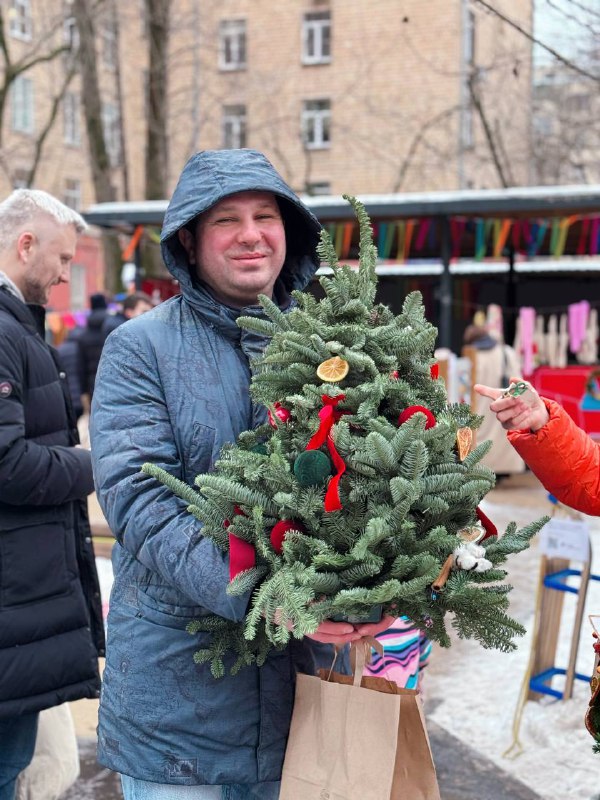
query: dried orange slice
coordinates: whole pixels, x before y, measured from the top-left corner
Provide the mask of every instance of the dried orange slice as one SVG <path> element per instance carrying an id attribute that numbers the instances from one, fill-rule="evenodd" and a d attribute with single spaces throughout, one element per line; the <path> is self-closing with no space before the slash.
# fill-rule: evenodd
<path id="1" fill-rule="evenodd" d="M 336 356 L 321 363 L 317 369 L 317 375 L 321 380 L 329 382 L 335 382 L 340 381 L 348 374 L 349 368 L 348 362 L 338 356 Z"/>

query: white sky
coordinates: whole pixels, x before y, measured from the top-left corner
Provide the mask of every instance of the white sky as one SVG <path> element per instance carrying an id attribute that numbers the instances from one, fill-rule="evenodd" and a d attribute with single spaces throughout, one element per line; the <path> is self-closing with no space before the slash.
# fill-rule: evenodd
<path id="1" fill-rule="evenodd" d="M 534 0 L 534 36 L 566 57 L 573 56 L 582 40 L 590 36 L 590 30 L 594 30 L 600 40 L 600 0 Z M 539 64 L 552 60 L 552 56 L 541 48 L 534 46 L 534 57 Z"/>

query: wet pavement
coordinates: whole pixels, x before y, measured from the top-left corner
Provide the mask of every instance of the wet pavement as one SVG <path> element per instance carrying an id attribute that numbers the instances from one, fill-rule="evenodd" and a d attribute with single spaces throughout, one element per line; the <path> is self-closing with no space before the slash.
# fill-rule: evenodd
<path id="1" fill-rule="evenodd" d="M 428 729 L 439 782 L 442 800 L 520 800 L 541 800 L 541 796 L 535 793 L 459 740 L 434 723 L 428 723 Z M 81 774 L 76 784 L 60 800 L 121 800 L 122 796 L 118 775 L 97 764 L 95 756 L 96 740 L 91 738 L 79 738 Z"/>

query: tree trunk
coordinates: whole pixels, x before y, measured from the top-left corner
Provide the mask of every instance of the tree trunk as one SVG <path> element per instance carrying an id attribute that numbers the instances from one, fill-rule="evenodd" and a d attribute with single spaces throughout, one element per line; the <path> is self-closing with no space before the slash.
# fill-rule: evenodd
<path id="1" fill-rule="evenodd" d="M 81 70 L 82 94 L 95 197 L 97 202 L 107 202 L 115 199 L 115 191 L 111 179 L 111 170 L 102 123 L 102 106 L 97 71 L 94 21 L 91 11 L 89 0 L 73 0 L 73 10 L 80 36 L 79 59 Z"/>
<path id="2" fill-rule="evenodd" d="M 147 137 L 145 170 L 146 176 L 145 197 L 150 200 L 164 199 L 167 194 L 168 170 L 167 139 L 167 81 L 168 77 L 167 60 L 169 32 L 169 0 L 146 0 L 148 20 L 149 42 L 149 63 L 147 97 Z"/>
<path id="3" fill-rule="evenodd" d="M 169 29 L 169 0 L 146 0 L 149 45 L 148 50 L 148 79 L 146 101 L 147 117 L 145 163 L 145 198 L 151 200 L 161 200 L 167 197 L 168 189 L 167 105 Z M 143 274 L 150 276 L 162 276 L 166 275 L 159 247 L 147 239 L 142 239 L 141 248 L 141 263 Z"/>
<path id="4" fill-rule="evenodd" d="M 73 11 L 80 37 L 79 60 L 81 71 L 82 95 L 94 189 L 96 202 L 109 202 L 115 200 L 116 193 L 112 182 L 111 167 L 102 124 L 102 105 L 97 72 L 95 30 L 90 0 L 73 0 Z M 116 232 L 104 231 L 102 236 L 105 268 L 105 287 L 108 292 L 115 293 L 121 286 L 120 276 L 121 262 L 120 250 Z M 95 8 L 101 8 L 103 4 L 102 0 Z"/>

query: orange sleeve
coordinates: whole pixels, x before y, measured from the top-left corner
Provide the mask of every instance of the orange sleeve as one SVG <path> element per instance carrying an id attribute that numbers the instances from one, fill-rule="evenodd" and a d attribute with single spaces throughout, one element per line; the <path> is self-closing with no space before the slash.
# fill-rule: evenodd
<path id="1" fill-rule="evenodd" d="M 543 398 L 550 416 L 548 423 L 537 432 L 523 431 L 510 431 L 507 436 L 510 442 L 543 485 L 549 491 L 560 501 L 573 508 L 591 515 L 600 515 L 600 445 L 594 442 L 582 429 L 578 427 L 560 405 L 553 401 Z"/>

